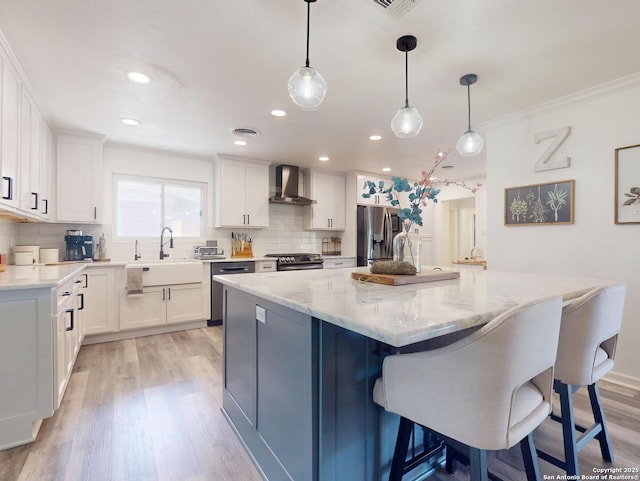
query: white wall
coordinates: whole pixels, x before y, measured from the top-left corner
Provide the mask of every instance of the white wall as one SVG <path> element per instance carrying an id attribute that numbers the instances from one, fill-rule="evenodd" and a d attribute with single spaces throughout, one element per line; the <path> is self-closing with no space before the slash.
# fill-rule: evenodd
<path id="1" fill-rule="evenodd" d="M 487 176 L 491 181 L 491 189 L 488 193 L 487 216 L 489 243 L 487 253 L 488 263 L 491 269 L 609 278 L 628 282 L 623 325 L 612 379 L 640 387 L 640 318 L 640 261 L 638 257 L 638 240 L 640 236 L 640 225 L 614 225 L 614 148 L 640 144 L 640 74 L 518 114 L 484 125 L 487 137 Z M 504 187 L 575 179 L 575 221 L 573 225 L 504 226 Z M 549 144 L 534 145 L 534 134 L 570 125 L 573 132 L 554 155 L 571 157 L 571 167 L 534 173 L 534 163 Z"/>
<path id="2" fill-rule="evenodd" d="M 18 225 L 14 222 L 10 220 L 0 218 L 0 254 L 7 254 L 7 262 L 12 262 L 13 260 L 11 255 L 14 251 L 15 244 L 15 238 L 17 237 Z"/>

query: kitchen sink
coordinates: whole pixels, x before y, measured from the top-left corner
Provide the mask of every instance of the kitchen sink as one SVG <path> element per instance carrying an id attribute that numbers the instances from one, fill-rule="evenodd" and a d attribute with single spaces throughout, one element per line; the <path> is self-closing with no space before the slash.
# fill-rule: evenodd
<path id="1" fill-rule="evenodd" d="M 203 266 L 201 262 L 192 260 L 175 260 L 171 261 L 161 260 L 155 261 L 138 261 L 127 264 L 126 269 L 142 268 L 142 274 L 143 286 L 151 286 L 177 284 L 196 283 L 202 282 L 203 270 Z"/>

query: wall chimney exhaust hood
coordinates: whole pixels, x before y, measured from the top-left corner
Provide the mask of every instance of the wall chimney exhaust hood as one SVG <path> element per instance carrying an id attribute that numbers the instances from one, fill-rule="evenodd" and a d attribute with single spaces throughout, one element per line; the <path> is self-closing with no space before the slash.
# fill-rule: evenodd
<path id="1" fill-rule="evenodd" d="M 269 198 L 269 202 L 273 203 L 293 205 L 311 205 L 316 203 L 316 201 L 298 195 L 299 183 L 299 167 L 290 165 L 280 165 L 276 167 L 276 175 L 275 182 L 276 184 L 275 195 Z"/>

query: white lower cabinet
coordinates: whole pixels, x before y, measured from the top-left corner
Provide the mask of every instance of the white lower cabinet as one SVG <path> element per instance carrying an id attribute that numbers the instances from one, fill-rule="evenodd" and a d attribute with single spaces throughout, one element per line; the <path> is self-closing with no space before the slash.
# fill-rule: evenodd
<path id="1" fill-rule="evenodd" d="M 84 329 L 82 319 L 82 313 L 85 304 L 81 278 L 79 275 L 58 288 L 56 292 L 57 296 L 56 329 L 54 380 L 54 410 L 59 407 L 72 373 L 75 361 L 84 337 Z"/>
<path id="2" fill-rule="evenodd" d="M 336 258 L 332 259 L 330 258 L 324 257 L 323 268 L 326 269 L 331 269 L 349 267 L 356 267 L 356 259 L 352 257 Z"/>
<path id="3" fill-rule="evenodd" d="M 142 296 L 128 296 L 125 288 L 121 290 L 120 303 L 120 326 L 121 330 L 142 328 L 198 320 L 207 318 L 203 306 L 203 283 L 187 284 L 145 287 Z"/>
<path id="4" fill-rule="evenodd" d="M 118 331 L 118 325 L 119 313 L 118 309 L 119 301 L 116 288 L 116 271 L 123 269 L 116 267 L 101 267 L 93 268 L 87 267 L 84 273 L 84 300 L 85 307 L 82 315 L 86 334 L 89 335 L 113 332 Z"/>

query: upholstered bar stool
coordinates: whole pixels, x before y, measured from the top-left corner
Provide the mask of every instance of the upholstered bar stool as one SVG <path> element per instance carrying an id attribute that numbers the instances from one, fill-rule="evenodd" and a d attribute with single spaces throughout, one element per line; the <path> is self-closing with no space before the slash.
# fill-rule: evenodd
<path id="1" fill-rule="evenodd" d="M 599 441 L 602 456 L 605 461 L 613 462 L 613 453 L 596 382 L 613 368 L 618 336 L 621 327 L 626 287 L 625 283 L 612 286 L 595 289 L 566 305 L 563 309 L 559 343 L 554 379 L 554 390 L 558 393 L 560 400 L 560 415 L 551 414 L 552 419 L 562 423 L 564 451 L 564 461 L 538 449 L 538 455 L 543 459 L 565 470 L 568 475 L 579 475 L 578 453 L 589 441 L 595 438 Z M 573 410 L 573 394 L 582 386 L 587 386 L 595 424 L 588 428 L 576 425 Z"/>
<path id="2" fill-rule="evenodd" d="M 488 476 L 487 463 L 487 450 L 505 450 L 520 442 L 529 481 L 540 479 L 531 432 L 546 419 L 551 410 L 553 371 L 560 325 L 562 302 L 561 297 L 552 297 L 514 307 L 499 315 L 474 333 L 448 346 L 430 351 L 389 356 L 384 359 L 382 377 L 375 382 L 373 400 L 388 411 L 402 416 L 389 481 L 399 481 L 406 472 L 405 467 L 410 431 L 415 423 L 430 429 L 463 459 L 470 467 L 471 481 L 486 481 Z"/>

